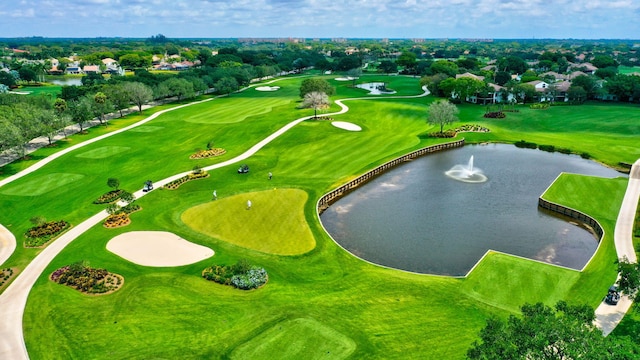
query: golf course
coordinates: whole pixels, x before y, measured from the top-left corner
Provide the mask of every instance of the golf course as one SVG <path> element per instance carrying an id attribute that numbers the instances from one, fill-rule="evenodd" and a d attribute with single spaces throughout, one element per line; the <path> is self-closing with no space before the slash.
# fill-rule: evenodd
<path id="1" fill-rule="evenodd" d="M 0 187 L 0 221 L 16 238 L 16 250 L 0 267 L 12 269 L 14 274 L 0 289 L 4 293 L 25 268 L 57 240 L 35 247 L 23 246 L 34 217 L 69 223 L 68 233 L 86 220 L 105 210 L 109 204 L 92 203 L 110 190 L 107 179 L 118 178 L 119 188 L 138 195 L 147 179 L 158 184 L 134 202 L 140 208 L 129 214 L 129 225 L 107 228 L 100 221 L 68 244 L 44 267 L 29 294 L 22 323 L 25 345 L 31 359 L 452 359 L 462 359 L 489 317 L 518 314 L 522 304 L 541 302 L 551 306 L 560 300 L 597 307 L 617 275 L 617 257 L 612 234 L 629 179 L 624 176 L 608 179 L 563 173 L 544 194 L 545 199 L 589 215 L 600 223 L 605 233 L 593 257 L 582 272 L 497 252 L 488 252 L 465 278 L 412 273 L 374 265 L 357 258 L 335 243 L 321 224 L 316 204 L 324 194 L 388 161 L 421 148 L 464 138 L 467 144 L 494 142 L 510 144 L 522 141 L 553 146 L 620 170 L 640 159 L 640 112 L 637 104 L 597 102 L 537 109 L 522 105 L 502 119 L 484 118 L 485 106 L 459 103 L 459 120 L 450 127 L 476 123 L 491 131 L 459 133 L 455 139 L 428 137 L 440 128 L 426 123 L 427 109 L 437 98 L 424 94 L 417 77 L 365 75 L 358 82 L 383 82 L 396 93 L 372 95 L 349 82 L 323 76 L 336 90 L 330 105 L 314 120 L 313 109 L 300 108 L 299 87 L 307 75 L 271 80 L 272 91 L 258 91 L 253 87 L 222 97 L 203 95 L 192 105 L 185 101 L 157 106 L 90 129 L 32 153 L 29 158 L 0 167 L 1 181 L 60 151 L 126 127 L 168 109 L 150 121 L 66 153 L 42 167 Z M 214 253 L 180 266 L 142 266 L 106 249 L 110 240 L 130 232 L 167 232 Z M 99 295 L 88 294 L 50 280 L 55 270 L 80 262 L 120 275 L 125 280 L 117 290 Z M 241 259 L 268 271 L 268 283 L 247 291 L 204 279 L 203 269 L 216 265 L 234 265 Z M 206 175 L 171 189 L 162 187 L 164 179 L 202 169 Z M 611 336 L 632 334 L 640 319 L 636 314 L 627 317 Z M 190 156 L 211 146 L 222 150 L 218 156 L 193 160 Z M 355 131 L 332 125 L 332 120 L 352 124 Z M 287 125 L 286 131 L 261 143 Z M 239 174 L 238 168 L 246 164 L 250 170 Z"/>

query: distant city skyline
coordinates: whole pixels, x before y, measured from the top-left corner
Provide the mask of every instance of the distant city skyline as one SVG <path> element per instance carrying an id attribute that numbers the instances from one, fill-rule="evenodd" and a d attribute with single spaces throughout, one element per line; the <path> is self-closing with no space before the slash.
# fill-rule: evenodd
<path id="1" fill-rule="evenodd" d="M 52 0 L 18 0 L 0 4 L 0 37 L 71 37 L 75 38 L 118 37 L 144 38 L 161 33 L 169 38 L 440 38 L 530 39 L 535 38 L 570 39 L 640 39 L 640 0 L 556 0 L 552 1 L 534 0 L 345 0 L 338 2 L 306 0 L 69 0 L 64 2 Z"/>

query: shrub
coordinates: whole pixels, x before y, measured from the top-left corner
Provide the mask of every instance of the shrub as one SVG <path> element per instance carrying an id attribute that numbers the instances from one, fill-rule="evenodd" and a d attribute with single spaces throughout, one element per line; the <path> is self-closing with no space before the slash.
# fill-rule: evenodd
<path id="1" fill-rule="evenodd" d="M 536 104 L 531 104 L 530 107 L 532 109 L 548 109 L 550 107 L 549 103 L 534 103 Z"/>
<path id="2" fill-rule="evenodd" d="M 94 294 L 100 294 L 112 291 L 117 290 L 122 283 L 121 275 L 109 273 L 106 269 L 94 268 L 89 267 L 85 262 L 81 261 L 73 264 L 62 267 L 56 270 L 50 275 L 50 279 L 57 283 L 69 286 L 82 292 Z"/>
<path id="3" fill-rule="evenodd" d="M 204 171 L 200 169 L 197 173 L 194 168 L 194 172 L 188 174 L 180 178 L 175 180 L 168 183 L 164 186 L 165 188 L 173 190 L 178 188 L 178 187 L 184 183 L 189 181 L 208 177 L 210 175 L 205 171 Z"/>
<path id="4" fill-rule="evenodd" d="M 524 141 L 525 140 L 521 140 L 516 142 L 515 141 L 514 145 L 519 148 L 526 148 L 535 149 L 537 148 L 537 144 L 535 143 Z"/>
<path id="5" fill-rule="evenodd" d="M 538 148 L 543 151 L 552 152 L 556 151 L 555 150 L 555 146 L 553 145 L 539 145 Z"/>
<path id="6" fill-rule="evenodd" d="M 457 135 L 456 131 L 452 130 L 446 130 L 448 131 L 440 132 L 433 132 L 428 134 L 428 137 L 439 138 L 452 138 L 456 136 Z"/>
<path id="7" fill-rule="evenodd" d="M 102 204 L 111 203 L 115 202 L 120 199 L 124 190 L 118 189 L 120 190 L 113 190 L 106 193 L 102 195 L 97 199 L 92 202 L 95 204 Z"/>
<path id="8" fill-rule="evenodd" d="M 579 154 L 581 155 L 580 156 L 584 159 L 590 159 L 591 157 L 591 155 L 589 153 L 583 152 Z"/>
<path id="9" fill-rule="evenodd" d="M 506 116 L 503 111 L 498 111 L 496 112 L 489 112 L 484 114 L 484 118 L 505 118 Z"/>
<path id="10" fill-rule="evenodd" d="M 197 152 L 197 153 L 190 155 L 189 159 L 200 159 L 223 155 L 226 153 L 226 150 L 221 148 L 211 148 L 213 149 L 202 150 Z"/>
<path id="11" fill-rule="evenodd" d="M 556 151 L 564 154 L 570 154 L 573 152 L 570 149 L 566 148 L 556 148 Z"/>
<path id="12" fill-rule="evenodd" d="M 41 246 L 45 244 L 56 236 L 62 233 L 62 232 L 70 227 L 69 223 L 63 220 L 55 221 L 49 222 L 30 228 L 25 234 L 26 239 L 25 244 L 26 247 L 36 247 Z"/>
<path id="13" fill-rule="evenodd" d="M 257 288 L 265 284 L 268 279 L 268 274 L 264 268 L 253 266 L 247 261 L 245 259 L 241 259 L 234 265 L 229 266 L 225 265 L 214 265 L 203 270 L 202 275 L 205 279 L 225 285 L 229 285 L 242 290 L 248 290 Z"/>

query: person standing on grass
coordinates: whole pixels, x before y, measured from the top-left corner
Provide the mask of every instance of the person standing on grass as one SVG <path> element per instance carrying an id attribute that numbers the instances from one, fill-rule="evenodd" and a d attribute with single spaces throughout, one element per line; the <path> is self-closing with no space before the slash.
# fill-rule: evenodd
<path id="1" fill-rule="evenodd" d="M 248 200 L 247 203 L 247 210 L 250 210 L 252 206 L 252 204 L 251 200 Z"/>
<path id="2" fill-rule="evenodd" d="M 217 200 L 217 192 L 215 189 L 213 192 L 213 200 Z"/>
<path id="3" fill-rule="evenodd" d="M 268 175 L 268 179 L 271 180 L 273 175 L 272 176 L 272 172 L 269 172 Z"/>

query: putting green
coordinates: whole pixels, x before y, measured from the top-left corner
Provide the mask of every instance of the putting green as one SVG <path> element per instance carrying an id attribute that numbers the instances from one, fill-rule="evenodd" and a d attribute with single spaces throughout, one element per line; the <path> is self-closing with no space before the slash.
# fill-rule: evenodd
<path id="1" fill-rule="evenodd" d="M 308 198 L 307 192 L 297 189 L 275 189 L 265 191 L 240 194 L 199 205 L 186 210 L 181 217 L 183 222 L 197 231 L 239 246 L 267 253 L 279 255 L 297 255 L 305 253 L 315 248 L 315 240 L 304 217 L 304 205 Z M 247 209 L 247 203 L 250 199 L 252 203 L 251 209 Z"/>
<path id="2" fill-rule="evenodd" d="M 356 349 L 355 341 L 331 328 L 324 325 L 313 319 L 307 318 L 299 318 L 297 319 L 283 321 L 268 329 L 237 348 L 231 354 L 231 359 L 273 359 L 276 353 L 278 359 L 345 359 Z"/>
<path id="3" fill-rule="evenodd" d="M 36 196 L 44 194 L 50 191 L 81 179 L 85 176 L 84 175 L 67 173 L 52 173 L 52 174 L 36 176 L 36 177 L 19 186 L 10 187 L 0 193 L 5 195 L 24 196 Z"/>
<path id="4" fill-rule="evenodd" d="M 119 153 L 126 151 L 130 149 L 129 147 L 113 146 L 106 146 L 98 148 L 79 154 L 75 156 L 81 158 L 98 159 L 107 158 Z"/>

